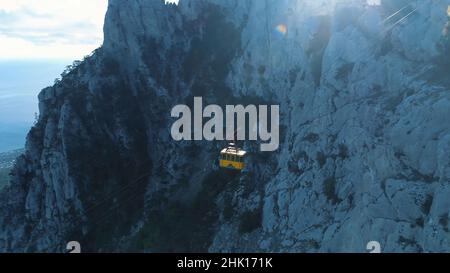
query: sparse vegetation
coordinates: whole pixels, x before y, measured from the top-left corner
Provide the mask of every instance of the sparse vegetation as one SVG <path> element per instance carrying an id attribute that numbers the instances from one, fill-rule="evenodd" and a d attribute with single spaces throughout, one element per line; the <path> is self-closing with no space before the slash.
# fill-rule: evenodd
<path id="1" fill-rule="evenodd" d="M 203 80 L 195 83 L 192 89 L 193 95 L 200 96 L 205 96 L 213 89 L 217 95 L 225 96 L 229 93 L 228 87 L 224 84 L 227 76 L 230 63 L 235 56 L 241 44 L 241 34 L 240 30 L 230 23 L 226 21 L 222 11 L 218 7 L 211 5 L 209 11 L 205 16 L 205 23 L 201 33 L 197 32 L 192 33 L 191 47 L 184 60 L 181 67 L 184 80 L 189 81 L 195 77 Z M 219 33 L 217 29 L 221 30 Z"/>
<path id="2" fill-rule="evenodd" d="M 76 60 L 70 65 L 66 66 L 65 70 L 61 73 L 61 77 L 63 78 L 69 74 L 77 69 L 82 63 L 82 61 Z"/>
<path id="3" fill-rule="evenodd" d="M 449 232 L 449 230 L 448 223 L 449 219 L 447 214 L 444 214 L 440 216 L 439 223 L 442 227 L 445 232 Z"/>
<path id="4" fill-rule="evenodd" d="M 310 64 L 312 75 L 314 79 L 316 86 L 320 85 L 322 74 L 322 65 L 323 57 L 325 49 L 328 44 L 330 38 L 331 28 L 331 21 L 329 16 L 321 16 L 320 19 L 320 24 L 316 33 L 313 38 L 309 47 L 306 52 L 310 59 Z"/>
<path id="5" fill-rule="evenodd" d="M 305 250 L 316 249 L 316 250 L 320 248 L 320 243 L 316 240 L 312 239 L 309 239 L 305 240 L 301 240 L 299 241 L 299 245 L 301 245 Z"/>
<path id="6" fill-rule="evenodd" d="M 395 151 L 394 156 L 398 159 L 403 159 L 401 158 L 406 156 L 404 152 L 400 150 L 396 150 L 398 151 Z"/>
<path id="7" fill-rule="evenodd" d="M 404 99 L 404 94 L 402 93 L 398 93 L 400 94 L 393 95 L 387 98 L 384 103 L 383 108 L 386 111 L 395 112 L 395 111 L 402 102 Z"/>
<path id="8" fill-rule="evenodd" d="M 102 71 L 102 76 L 108 76 L 117 75 L 120 71 L 120 66 L 119 62 L 112 57 L 105 57 L 103 60 L 101 73 Z"/>
<path id="9" fill-rule="evenodd" d="M 260 67 L 259 65 L 258 72 L 260 75 L 264 75 L 265 71 L 266 71 L 266 67 L 262 65 Z"/>
<path id="10" fill-rule="evenodd" d="M 211 235 L 213 231 L 213 224 L 217 219 L 220 212 L 217 207 L 215 201 L 216 197 L 224 190 L 226 186 L 232 184 L 236 177 L 234 173 L 215 171 L 206 176 L 202 183 L 202 188 L 198 193 L 193 200 L 187 203 L 171 202 L 161 209 L 152 211 L 147 221 L 144 226 L 139 232 L 134 239 L 135 244 L 131 247 L 131 251 L 142 251 L 148 250 L 160 252 L 205 252 L 211 242 Z M 224 218 L 231 217 L 234 212 L 231 203 L 225 204 L 224 213 Z"/>
<path id="11" fill-rule="evenodd" d="M 223 212 L 223 219 L 227 221 L 231 219 L 234 214 L 234 209 L 232 204 L 232 200 L 229 198 L 228 197 L 225 201 Z"/>
<path id="12" fill-rule="evenodd" d="M 298 158 L 292 156 L 288 162 L 288 171 L 291 173 L 300 174 L 300 170 L 298 166 Z"/>
<path id="13" fill-rule="evenodd" d="M 338 156 L 342 159 L 347 159 L 349 157 L 349 153 L 348 148 L 345 144 L 339 144 L 338 147 Z"/>
<path id="14" fill-rule="evenodd" d="M 300 152 L 298 158 L 301 159 L 302 159 L 306 162 L 310 161 L 309 160 L 309 157 L 307 153 L 305 151 L 301 151 L 303 152 Z"/>
<path id="15" fill-rule="evenodd" d="M 262 209 L 260 208 L 252 211 L 247 211 L 242 214 L 240 218 L 239 231 L 240 234 L 244 234 L 249 233 L 261 227 L 262 223 Z"/>
<path id="16" fill-rule="evenodd" d="M 326 163 L 326 161 L 327 159 L 325 155 L 322 151 L 318 151 L 320 152 L 317 152 L 316 156 L 316 160 L 318 163 L 321 169 Z"/>
<path id="17" fill-rule="evenodd" d="M 190 239 L 187 237 L 183 236 L 183 228 L 191 229 L 191 226 L 186 225 L 185 218 L 186 218 L 183 206 L 177 203 L 173 203 L 164 210 L 164 213 L 154 211 L 150 213 L 150 219 L 139 232 L 136 238 L 136 248 L 142 250 L 151 248 L 161 252 L 169 252 L 176 251 L 174 245 L 187 245 L 184 243 Z"/>
<path id="18" fill-rule="evenodd" d="M 418 244 L 416 240 L 414 239 L 407 238 L 403 236 L 399 236 L 398 241 L 399 244 L 405 246 L 416 247 L 420 253 L 422 251 L 422 247 L 419 245 Z"/>
<path id="19" fill-rule="evenodd" d="M 423 228 L 424 226 L 424 218 L 422 217 L 420 217 L 416 219 L 415 224 L 420 227 Z"/>
<path id="20" fill-rule="evenodd" d="M 339 79 L 347 79 L 350 74 L 352 71 L 354 67 L 354 63 L 347 63 L 345 64 L 339 68 L 336 74 L 336 78 Z"/>
<path id="21" fill-rule="evenodd" d="M 289 79 L 291 87 L 294 86 L 295 82 L 296 81 L 298 76 L 301 72 L 301 68 L 297 67 L 298 68 L 292 69 L 289 71 Z"/>
<path id="22" fill-rule="evenodd" d="M 10 179 L 10 173 L 14 164 L 15 160 L 23 151 L 24 150 L 15 150 L 17 151 L 13 151 L 4 153 L 0 153 L 0 190 L 9 183 Z"/>
<path id="23" fill-rule="evenodd" d="M 430 213 L 431 208 L 433 201 L 433 195 L 429 194 L 426 198 L 422 205 L 421 204 L 421 209 L 424 214 L 427 215 Z"/>
<path id="24" fill-rule="evenodd" d="M 336 184 L 337 182 L 335 178 L 334 177 L 330 177 L 323 181 L 323 191 L 328 200 L 334 204 L 335 204 L 341 201 L 340 200 L 336 193 Z"/>
<path id="25" fill-rule="evenodd" d="M 320 139 L 319 135 L 315 133 L 310 133 L 304 137 L 303 140 L 305 140 L 311 143 L 314 143 Z"/>
<path id="26" fill-rule="evenodd" d="M 10 175 L 9 177 L 10 169 L 8 168 L 3 168 L 5 169 L 0 169 L 0 190 L 4 187 L 9 183 Z"/>

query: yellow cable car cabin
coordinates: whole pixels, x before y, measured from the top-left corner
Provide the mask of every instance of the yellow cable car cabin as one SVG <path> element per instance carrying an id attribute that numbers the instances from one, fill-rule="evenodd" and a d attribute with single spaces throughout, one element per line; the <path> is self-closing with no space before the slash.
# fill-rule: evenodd
<path id="1" fill-rule="evenodd" d="M 225 168 L 240 170 L 244 169 L 245 165 L 244 160 L 246 153 L 244 150 L 237 148 L 232 142 L 229 147 L 222 150 L 220 154 L 220 167 Z"/>

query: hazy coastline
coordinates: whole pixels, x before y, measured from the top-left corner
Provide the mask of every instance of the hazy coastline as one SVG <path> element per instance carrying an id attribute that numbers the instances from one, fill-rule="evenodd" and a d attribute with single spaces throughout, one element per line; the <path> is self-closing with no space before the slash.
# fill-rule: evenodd
<path id="1" fill-rule="evenodd" d="M 55 78 L 59 77 L 65 66 L 72 62 L 69 60 L 0 60 L 0 153 L 23 148 L 27 132 L 33 124 L 35 116 L 38 112 L 38 101 L 37 96 L 42 89 L 53 84 Z"/>

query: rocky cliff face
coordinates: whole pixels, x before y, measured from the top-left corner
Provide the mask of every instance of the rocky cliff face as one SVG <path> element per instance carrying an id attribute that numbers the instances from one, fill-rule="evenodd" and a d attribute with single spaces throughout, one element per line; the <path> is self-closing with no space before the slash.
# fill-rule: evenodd
<path id="1" fill-rule="evenodd" d="M 105 23 L 105 45 L 65 75 L 61 82 L 43 90 L 39 96 L 40 118 L 28 135 L 26 153 L 17 160 L 11 183 L 0 195 L 0 251 L 64 251 L 67 241 L 80 240 L 83 251 L 170 251 L 306 252 L 347 251 L 364 252 L 369 241 L 379 241 L 383 251 L 448 251 L 449 239 L 450 195 L 450 102 L 448 22 L 447 7 L 450 1 L 381 1 L 381 5 L 370 5 L 365 1 L 247 0 L 181 0 L 178 6 L 155 0 L 110 0 Z M 279 151 L 261 154 L 258 143 L 246 142 L 243 147 L 250 152 L 246 170 L 238 175 L 217 169 L 217 155 L 224 142 L 174 142 L 170 136 L 170 109 L 178 103 L 192 104 L 194 96 L 202 96 L 205 104 L 279 104 L 281 112 L 281 141 Z"/>

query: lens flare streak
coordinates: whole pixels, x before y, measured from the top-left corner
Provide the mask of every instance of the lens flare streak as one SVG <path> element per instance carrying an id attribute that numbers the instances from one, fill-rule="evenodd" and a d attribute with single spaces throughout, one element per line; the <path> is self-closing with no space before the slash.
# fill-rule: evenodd
<path id="1" fill-rule="evenodd" d="M 288 30 L 286 25 L 284 24 L 280 24 L 276 26 L 276 31 L 281 34 L 284 35 L 286 35 Z"/>

